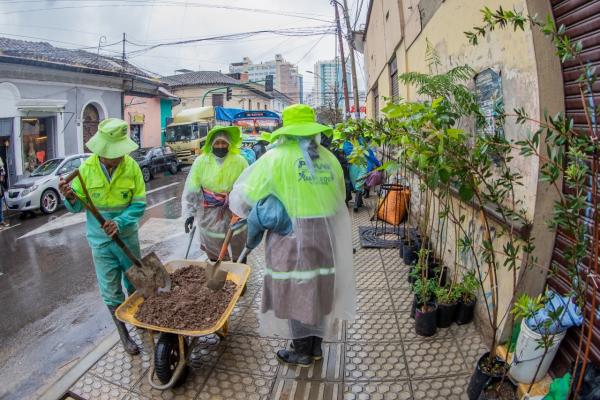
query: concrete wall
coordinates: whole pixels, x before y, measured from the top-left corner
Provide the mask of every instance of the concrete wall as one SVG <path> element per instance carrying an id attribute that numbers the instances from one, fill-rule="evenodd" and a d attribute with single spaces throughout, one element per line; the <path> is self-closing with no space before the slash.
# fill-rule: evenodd
<path id="1" fill-rule="evenodd" d="M 244 88 L 232 87 L 232 99 L 228 101 L 224 98 L 223 107 L 248 109 L 248 101 L 251 100 L 253 110 L 257 109 L 257 104 L 260 104 L 260 109 L 265 110 L 264 105 L 267 104 L 267 110 L 273 110 L 272 99 L 261 96 Z M 202 98 L 207 91 L 215 88 L 220 86 L 204 86 L 173 88 L 172 93 L 181 99 L 181 103 L 172 109 L 174 114 L 184 109 L 202 106 Z M 208 93 L 203 106 L 213 106 L 212 101 L 212 93 Z M 223 94 L 225 97 L 225 92 L 223 89 Z"/>
<path id="2" fill-rule="evenodd" d="M 563 109 L 562 82 L 559 63 L 549 42 L 538 34 L 528 29 L 524 32 L 514 32 L 510 29 L 493 31 L 477 46 L 471 46 L 464 35 L 464 31 L 482 23 L 480 9 L 486 6 L 496 10 L 500 5 L 507 9 L 514 8 L 544 15 L 550 12 L 549 6 L 539 1 L 513 0 L 475 0 L 471 1 L 449 0 L 443 2 L 432 0 L 401 0 L 397 2 L 385 0 L 373 0 L 365 46 L 365 67 L 368 77 L 367 113 L 372 116 L 373 89 L 377 88 L 380 98 L 380 109 L 385 105 L 384 97 L 391 97 L 388 62 L 396 55 L 399 73 L 411 71 L 430 72 L 443 72 L 457 65 L 469 64 L 478 72 L 490 68 L 501 74 L 503 95 L 506 111 L 522 105 L 531 116 L 542 116 L 545 108 L 552 113 Z M 554 234 L 546 228 L 545 221 L 549 215 L 554 197 L 552 191 L 538 182 L 539 163 L 536 157 L 524 158 L 516 154 L 511 166 L 523 175 L 523 186 L 516 188 L 515 198 L 521 200 L 529 219 L 534 221 L 533 234 L 536 239 L 538 263 L 541 267 L 519 279 L 519 291 L 538 292 L 542 287 L 551 255 Z M 504 315 L 509 308 L 512 295 L 512 271 L 502 270 L 500 274 L 500 314 Z M 464 228 L 477 238 L 480 244 L 482 237 L 481 219 L 469 206 L 464 205 L 467 218 Z M 438 52 L 442 63 L 438 71 L 430 71 L 425 58 L 427 39 Z M 523 128 L 508 120 L 504 128 L 507 139 L 520 139 L 527 133 Z M 410 101 L 420 100 L 413 89 L 400 84 L 400 96 Z M 446 248 L 443 257 L 448 265 L 454 265 L 454 249 Z M 464 267 L 473 268 L 473 260 L 461 255 L 458 262 Z M 454 226 L 446 227 L 447 240 L 452 243 L 455 239 Z M 412 205 L 422 204 L 415 188 Z M 486 318 L 485 310 L 480 307 L 479 318 Z M 418 214 L 418 206 L 413 206 L 413 211 Z M 503 243 L 504 238 L 497 242 L 499 248 Z M 398 32 L 397 27 L 404 28 L 404 32 Z"/>
<path id="3" fill-rule="evenodd" d="M 142 124 L 141 143 L 141 147 L 153 147 L 161 145 L 161 111 L 160 98 L 156 97 L 151 98 L 147 97 L 139 97 L 126 95 L 124 99 L 125 109 L 125 119 L 130 125 L 133 121 L 134 115 L 140 114 L 144 115 L 144 123 Z"/>
<path id="4" fill-rule="evenodd" d="M 13 139 L 11 143 L 11 149 L 14 155 L 16 175 L 23 175 L 20 123 L 20 117 L 56 117 L 55 155 L 60 156 L 79 153 L 83 151 L 83 136 L 82 117 L 83 109 L 89 104 L 93 104 L 98 109 L 101 119 L 109 117 L 121 118 L 121 100 L 120 79 L 105 77 L 101 77 L 63 71 L 56 71 L 38 67 L 22 66 L 17 67 L 13 65 L 0 63 L 0 118 L 14 118 Z M 62 104 L 61 108 L 45 111 L 41 111 L 33 107 L 29 109 L 17 109 L 18 105 L 23 103 L 32 104 Z"/>

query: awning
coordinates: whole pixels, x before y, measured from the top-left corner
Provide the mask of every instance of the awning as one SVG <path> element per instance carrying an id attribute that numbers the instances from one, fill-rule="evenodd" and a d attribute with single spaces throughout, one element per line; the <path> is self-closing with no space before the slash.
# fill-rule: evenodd
<path id="1" fill-rule="evenodd" d="M 21 111 L 28 112 L 34 111 L 43 112 L 63 112 L 65 107 L 67 103 L 67 100 L 47 99 L 24 99 L 17 101 L 17 109 Z"/>

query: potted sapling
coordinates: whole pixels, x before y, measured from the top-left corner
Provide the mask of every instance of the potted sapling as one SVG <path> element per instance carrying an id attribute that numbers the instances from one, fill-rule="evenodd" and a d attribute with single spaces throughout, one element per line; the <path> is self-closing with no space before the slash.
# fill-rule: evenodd
<path id="1" fill-rule="evenodd" d="M 477 292 L 480 286 L 478 281 L 473 272 L 468 272 L 463 278 L 462 282 L 458 284 L 456 289 L 458 300 L 455 322 L 459 325 L 470 323 L 473 319 L 477 298 Z"/>
<path id="2" fill-rule="evenodd" d="M 446 287 L 439 285 L 440 280 L 434 290 L 437 307 L 437 328 L 447 328 L 454 322 L 458 308 L 458 302 L 460 294 L 454 284 Z"/>
<path id="3" fill-rule="evenodd" d="M 428 277 L 428 268 L 420 268 L 420 274 L 413 285 L 416 300 L 415 321 L 415 331 L 418 335 L 427 337 L 435 334 L 437 330 L 437 306 L 433 300 L 434 292 L 436 286 L 436 282 Z M 423 248 L 420 253 L 420 258 L 424 257 Z"/>

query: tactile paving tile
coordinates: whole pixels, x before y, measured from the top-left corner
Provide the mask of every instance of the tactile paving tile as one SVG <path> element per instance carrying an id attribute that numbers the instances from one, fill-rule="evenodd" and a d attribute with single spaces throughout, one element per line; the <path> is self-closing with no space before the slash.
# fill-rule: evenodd
<path id="1" fill-rule="evenodd" d="M 468 372 L 465 363 L 457 345 L 455 343 L 453 338 L 449 340 L 441 340 L 403 343 L 409 372 L 411 378 L 444 376 L 460 374 Z"/>
<path id="2" fill-rule="evenodd" d="M 255 296 L 258 291 L 262 290 L 261 286 L 257 285 L 251 285 L 249 282 L 246 287 L 246 291 L 242 297 L 241 295 L 236 304 L 236 306 L 243 307 L 248 307 L 252 305 Z"/>
<path id="3" fill-rule="evenodd" d="M 343 387 L 341 382 L 311 381 L 305 381 L 289 379 L 281 379 L 276 381 L 273 390 L 270 400 L 342 400 Z"/>
<path id="4" fill-rule="evenodd" d="M 196 368 L 205 368 L 214 365 L 226 347 L 226 340 L 221 340 L 217 334 L 212 334 L 193 339 L 195 340 L 190 345 L 190 353 L 188 358 L 190 365 Z"/>
<path id="5" fill-rule="evenodd" d="M 456 338 L 464 338 L 474 336 L 481 336 L 481 332 L 478 327 L 474 321 L 468 324 L 458 325 L 454 322 L 450 327 L 450 328 Z"/>
<path id="6" fill-rule="evenodd" d="M 398 311 L 410 310 L 411 309 L 414 297 L 414 293 L 408 288 L 394 288 L 389 290 L 390 291 L 395 310 Z"/>
<path id="7" fill-rule="evenodd" d="M 127 394 L 127 390 L 106 381 L 88 372 L 79 379 L 70 389 L 71 392 L 86 399 L 103 400 L 108 400 L 121 399 Z"/>
<path id="8" fill-rule="evenodd" d="M 357 342 L 375 342 L 400 341 L 400 332 L 394 313 L 377 313 L 375 314 L 359 314 L 354 321 L 348 322 L 346 335 L 348 341 Z"/>
<path id="9" fill-rule="evenodd" d="M 226 370 L 247 373 L 269 377 L 275 377 L 279 366 L 279 363 L 276 357 L 276 351 L 285 348 L 286 341 L 280 340 L 275 340 L 239 335 L 229 335 L 227 338 L 227 347 L 217 364 L 215 368 Z"/>
<path id="10" fill-rule="evenodd" d="M 285 378 L 307 380 L 316 380 L 339 381 L 343 380 L 344 356 L 344 343 L 322 343 L 323 359 L 314 362 L 312 366 L 307 368 L 290 366 L 283 364 L 280 369 L 279 376 Z"/>
<path id="11" fill-rule="evenodd" d="M 383 290 L 357 290 L 357 309 L 358 313 L 366 313 L 379 312 L 392 311 L 393 309 L 392 301 L 387 289 Z"/>
<path id="12" fill-rule="evenodd" d="M 382 271 L 363 271 L 359 270 L 356 274 L 356 289 L 387 289 L 387 283 L 385 273 Z"/>
<path id="13" fill-rule="evenodd" d="M 408 281 L 408 275 L 409 271 L 408 267 L 403 264 L 395 267 L 389 267 L 386 263 L 385 267 L 386 275 L 389 286 L 391 290 L 398 288 L 406 289 L 410 289 L 411 285 Z"/>
<path id="14" fill-rule="evenodd" d="M 246 311 L 243 317 L 236 326 L 233 330 L 234 333 L 246 335 L 267 337 L 268 338 L 281 339 L 285 339 L 275 334 L 266 332 L 260 332 L 260 322 L 259 318 L 261 313 L 259 309 L 255 308 L 251 308 Z"/>
<path id="15" fill-rule="evenodd" d="M 250 307 L 249 305 L 245 306 L 241 306 L 237 303 L 229 318 L 228 323 L 228 327 L 229 331 L 231 331 L 235 330 L 237 326 L 240 322 L 243 317 Z"/>
<path id="16" fill-rule="evenodd" d="M 380 248 L 379 251 L 382 258 L 385 266 L 389 265 L 391 266 L 395 266 L 399 263 L 403 263 L 400 257 L 399 248 Z M 394 237 L 395 240 L 398 237 Z"/>
<path id="17" fill-rule="evenodd" d="M 138 394 L 142 396 L 146 399 L 157 400 L 188 400 L 195 399 L 202 388 L 210 372 L 210 369 L 190 369 L 187 377 L 185 381 L 182 385 L 172 389 L 164 390 L 164 391 L 155 389 L 150 386 L 147 375 L 145 375 L 139 383 L 134 388 L 132 393 Z M 160 381 L 154 376 L 154 382 L 160 385 Z"/>
<path id="18" fill-rule="evenodd" d="M 361 381 L 398 380 L 407 376 L 405 362 L 401 343 L 346 343 L 345 352 L 345 381 Z"/>
<path id="19" fill-rule="evenodd" d="M 119 342 L 92 367 L 89 372 L 104 379 L 105 380 L 120 386 L 126 389 L 130 389 L 134 384 L 138 382 L 150 365 L 151 357 L 149 353 L 143 351 L 133 357 L 125 352 L 120 342 Z"/>
<path id="20" fill-rule="evenodd" d="M 206 382 L 202 390 L 197 398 L 199 400 L 228 400 L 232 399 L 243 400 L 265 400 L 270 399 L 269 394 L 273 384 L 273 380 L 268 378 L 245 374 L 219 370 L 215 369 Z"/>
<path id="21" fill-rule="evenodd" d="M 410 317 L 410 307 L 409 309 L 398 311 L 396 315 L 398 322 L 402 339 L 405 341 L 429 341 L 441 339 L 448 339 L 453 337 L 450 328 L 438 328 L 436 332 L 433 336 L 429 337 L 425 337 L 418 335 L 415 331 L 415 320 Z"/>
<path id="22" fill-rule="evenodd" d="M 411 400 L 412 398 L 410 386 L 408 381 L 396 381 L 394 382 L 362 383 L 358 382 L 350 384 L 346 382 L 344 389 L 344 400 Z"/>
<path id="23" fill-rule="evenodd" d="M 380 257 L 377 250 L 371 249 L 359 249 L 354 256 L 354 268 L 356 272 L 365 271 L 384 271 L 383 265 Z"/>
<path id="24" fill-rule="evenodd" d="M 474 368 L 477 362 L 481 356 L 485 353 L 489 351 L 489 345 L 480 334 L 475 336 L 471 336 L 467 338 L 463 338 L 457 337 L 455 338 L 457 342 L 468 368 Z"/>
<path id="25" fill-rule="evenodd" d="M 413 394 L 415 400 L 429 400 L 433 399 L 456 400 L 460 400 L 467 399 L 466 390 L 471 375 L 461 375 L 459 376 L 447 377 L 434 379 L 414 380 L 412 382 Z"/>

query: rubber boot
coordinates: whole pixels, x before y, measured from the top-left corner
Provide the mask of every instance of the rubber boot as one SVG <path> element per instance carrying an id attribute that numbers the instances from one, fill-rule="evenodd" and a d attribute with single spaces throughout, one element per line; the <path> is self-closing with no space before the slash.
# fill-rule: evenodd
<path id="1" fill-rule="evenodd" d="M 318 361 L 316 360 L 320 360 L 323 358 L 322 343 L 323 339 L 322 338 L 317 336 L 313 336 L 312 339 L 312 351 L 311 353 L 313 360 Z"/>
<path id="2" fill-rule="evenodd" d="M 359 208 L 363 206 L 362 193 L 362 191 L 358 191 L 355 193 L 354 210 L 356 213 L 359 209 Z"/>
<path id="3" fill-rule="evenodd" d="M 311 338 L 310 336 L 311 342 L 311 357 L 316 361 L 321 360 L 323 356 L 322 347 L 322 343 L 323 339 L 321 338 L 316 336 L 312 336 Z M 293 341 L 290 346 L 291 349 L 294 350 L 294 341 Z"/>
<path id="4" fill-rule="evenodd" d="M 125 324 L 116 318 L 115 313 L 117 306 L 107 306 L 110 312 L 117 329 L 121 342 L 126 352 L 131 355 L 136 355 L 140 353 L 140 351 L 137 345 L 130 336 Z"/>
<path id="5" fill-rule="evenodd" d="M 314 362 L 311 356 L 312 344 L 312 336 L 300 339 L 294 339 L 290 350 L 285 349 L 277 351 L 277 358 L 282 362 L 289 365 L 301 367 L 310 367 Z"/>

